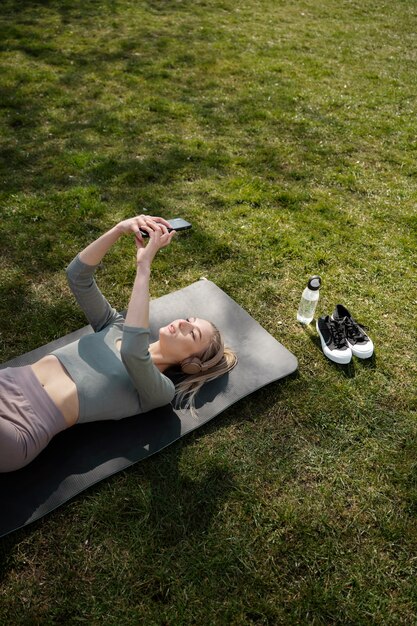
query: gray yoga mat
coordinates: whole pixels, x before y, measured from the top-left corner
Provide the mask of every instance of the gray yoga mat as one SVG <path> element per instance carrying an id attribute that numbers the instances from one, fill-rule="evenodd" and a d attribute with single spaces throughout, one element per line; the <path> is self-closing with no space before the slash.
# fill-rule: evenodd
<path id="1" fill-rule="evenodd" d="M 239 359 L 238 365 L 227 375 L 206 385 L 199 393 L 196 403 L 198 413 L 196 418 L 187 411 L 175 410 L 169 405 L 139 416 L 130 417 L 119 421 L 107 421 L 78 425 L 57 435 L 48 446 L 32 463 L 18 471 L 0 475 L 0 537 L 5 535 L 40 518 L 92 485 L 161 450 L 181 437 L 209 421 L 237 401 L 264 386 L 294 372 L 297 367 L 297 359 L 224 292 L 210 281 L 201 280 L 185 288 L 150 302 L 151 341 L 157 337 L 158 329 L 174 319 L 191 316 L 209 319 L 221 329 L 225 342 L 237 352 Z M 60 346 L 65 345 L 92 331 L 90 326 L 82 329 L 0 365 L 0 368 L 30 364 Z"/>

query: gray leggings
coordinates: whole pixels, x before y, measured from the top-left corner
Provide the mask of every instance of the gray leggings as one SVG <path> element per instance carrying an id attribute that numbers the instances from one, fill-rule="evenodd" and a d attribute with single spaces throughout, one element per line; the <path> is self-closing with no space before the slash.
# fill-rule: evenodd
<path id="1" fill-rule="evenodd" d="M 39 382 L 30 366 L 7 368 L 0 370 L 0 472 L 7 472 L 19 469 L 31 462 L 47 445 L 54 435 L 68 427 L 62 414 Z"/>

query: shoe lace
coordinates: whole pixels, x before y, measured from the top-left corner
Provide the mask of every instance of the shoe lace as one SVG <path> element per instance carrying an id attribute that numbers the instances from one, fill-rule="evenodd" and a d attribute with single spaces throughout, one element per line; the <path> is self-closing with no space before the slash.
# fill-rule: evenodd
<path id="1" fill-rule="evenodd" d="M 346 334 L 344 325 L 343 321 L 329 320 L 329 328 L 332 336 L 333 342 L 338 349 L 346 345 Z"/>
<path id="2" fill-rule="evenodd" d="M 367 329 L 367 327 L 357 322 L 351 318 L 345 318 L 346 333 L 350 337 L 356 340 L 365 339 L 367 334 L 361 329 Z"/>

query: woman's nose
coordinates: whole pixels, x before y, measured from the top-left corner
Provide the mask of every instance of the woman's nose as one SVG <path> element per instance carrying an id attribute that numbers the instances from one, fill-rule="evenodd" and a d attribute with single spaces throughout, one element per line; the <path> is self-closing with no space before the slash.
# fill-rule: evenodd
<path id="1" fill-rule="evenodd" d="M 191 323 L 186 320 L 181 320 L 181 321 L 179 324 L 180 329 L 183 334 L 186 334 L 191 331 L 193 327 Z"/>

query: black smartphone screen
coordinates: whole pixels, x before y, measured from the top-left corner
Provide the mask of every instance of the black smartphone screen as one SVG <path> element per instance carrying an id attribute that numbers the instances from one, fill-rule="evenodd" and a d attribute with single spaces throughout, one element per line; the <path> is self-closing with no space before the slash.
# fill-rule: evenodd
<path id="1" fill-rule="evenodd" d="M 191 223 L 190 223 L 185 220 L 181 218 L 172 218 L 174 219 L 167 220 L 172 228 L 167 229 L 171 232 L 173 230 L 179 231 L 182 230 L 187 230 L 191 228 L 192 227 Z M 140 229 L 140 231 L 143 237 L 147 237 L 149 236 L 147 232 Z"/>

